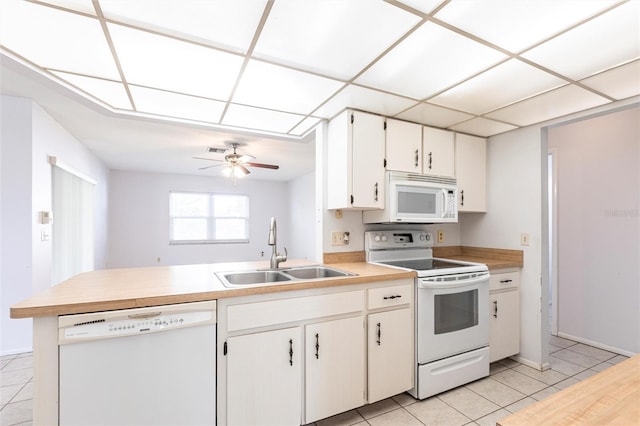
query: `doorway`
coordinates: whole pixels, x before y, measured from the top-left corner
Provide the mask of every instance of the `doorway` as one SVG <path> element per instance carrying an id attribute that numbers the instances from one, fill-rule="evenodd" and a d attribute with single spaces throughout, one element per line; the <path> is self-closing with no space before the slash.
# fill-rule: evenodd
<path id="1" fill-rule="evenodd" d="M 547 158 L 547 167 L 548 225 L 548 239 L 549 243 L 548 258 L 548 309 L 548 326 L 551 334 L 557 337 L 558 331 L 558 261 L 557 256 L 558 252 L 557 247 L 558 241 L 557 228 L 558 184 L 557 180 L 558 172 L 558 157 L 557 148 L 549 148 Z"/>

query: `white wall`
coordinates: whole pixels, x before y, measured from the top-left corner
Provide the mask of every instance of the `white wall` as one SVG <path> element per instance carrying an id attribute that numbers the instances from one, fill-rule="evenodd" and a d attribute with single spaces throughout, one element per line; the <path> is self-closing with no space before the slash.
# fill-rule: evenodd
<path id="1" fill-rule="evenodd" d="M 288 186 L 289 192 L 289 228 L 291 237 L 287 243 L 290 258 L 305 259 L 313 261 L 320 261 L 323 259 L 316 259 L 315 248 L 315 197 L 315 173 L 312 172 L 289 182 Z"/>
<path id="2" fill-rule="evenodd" d="M 558 173 L 558 265 L 559 269 L 558 292 L 558 333 L 563 336 L 630 354 L 640 352 L 640 213 L 640 108 L 636 107 L 548 129 L 548 146 L 556 149 Z"/>
<path id="3" fill-rule="evenodd" d="M 461 245 L 520 250 L 524 250 L 524 266 L 521 271 L 521 347 L 520 356 L 534 365 L 541 366 L 547 361 L 542 345 L 541 312 L 541 276 L 542 272 L 541 257 L 542 240 L 541 235 L 542 227 L 541 223 L 542 171 L 541 131 L 539 127 L 530 127 L 489 138 L 487 145 L 487 213 L 461 215 Z M 520 246 L 520 233 L 530 233 L 530 246 Z"/>
<path id="4" fill-rule="evenodd" d="M 2 163 L 0 165 L 1 178 L 0 203 L 1 217 L 0 228 L 2 235 L 0 241 L 1 250 L 0 257 L 1 272 L 0 277 L 0 351 L 2 355 L 30 350 L 32 346 L 32 323 L 30 319 L 15 320 L 9 319 L 10 306 L 32 295 L 32 241 L 31 237 L 32 227 L 31 172 L 32 102 L 26 99 L 2 96 L 0 104 L 0 147 Z"/>
<path id="5" fill-rule="evenodd" d="M 108 168 L 37 105 L 27 99 L 1 96 L 2 120 L 1 124 L 2 174 L 1 208 L 2 248 L 0 260 L 1 267 L 2 314 L 2 333 L 0 351 L 4 354 L 30 350 L 32 344 L 31 329 L 31 320 L 13 320 L 8 318 L 10 306 L 52 285 L 52 241 L 41 241 L 41 230 L 48 230 L 50 235 L 50 225 L 39 225 L 39 211 L 51 211 L 51 168 L 47 156 L 54 156 L 69 166 L 95 179 L 98 183 L 96 187 L 95 224 L 95 269 L 105 268 L 106 262 L 107 230 L 107 212 Z"/>
<path id="6" fill-rule="evenodd" d="M 306 255 L 297 251 L 297 244 L 292 244 L 289 221 L 289 188 L 286 182 L 239 179 L 235 185 L 229 179 L 186 175 L 120 171 L 112 171 L 109 200 L 110 234 L 109 257 L 108 266 L 112 268 L 241 261 L 268 259 L 271 254 L 271 247 L 267 244 L 270 218 L 275 216 L 278 227 L 278 250 L 283 253 L 283 247 L 291 248 L 289 259 Z M 194 191 L 247 194 L 250 198 L 250 243 L 220 244 L 169 245 L 169 191 Z"/>

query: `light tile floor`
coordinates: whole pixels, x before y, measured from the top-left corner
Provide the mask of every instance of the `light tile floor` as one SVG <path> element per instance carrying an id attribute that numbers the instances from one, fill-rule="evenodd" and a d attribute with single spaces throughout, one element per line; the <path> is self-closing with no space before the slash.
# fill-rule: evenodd
<path id="1" fill-rule="evenodd" d="M 568 340 L 550 336 L 550 370 L 542 372 L 509 359 L 492 364 L 490 376 L 419 402 L 406 393 L 332 417 L 317 422 L 315 426 L 359 425 L 385 426 L 460 425 L 495 425 L 496 421 L 556 392 L 626 359 L 622 356 Z M 0 426 L 31 425 L 32 415 L 32 353 L 0 357 Z"/>

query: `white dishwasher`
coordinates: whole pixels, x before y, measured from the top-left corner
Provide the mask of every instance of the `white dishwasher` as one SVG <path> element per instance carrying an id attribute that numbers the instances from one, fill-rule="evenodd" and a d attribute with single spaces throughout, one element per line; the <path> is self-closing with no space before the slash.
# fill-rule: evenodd
<path id="1" fill-rule="evenodd" d="M 207 301 L 154 307 L 65 316 L 59 316 L 59 425 L 131 425 L 216 425 L 216 301 Z"/>

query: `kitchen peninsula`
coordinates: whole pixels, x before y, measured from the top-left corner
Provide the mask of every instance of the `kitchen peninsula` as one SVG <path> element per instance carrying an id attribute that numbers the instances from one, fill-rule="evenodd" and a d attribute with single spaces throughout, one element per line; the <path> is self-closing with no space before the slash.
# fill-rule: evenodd
<path id="1" fill-rule="evenodd" d="M 411 312 L 413 299 L 411 290 L 414 276 L 413 272 L 360 262 L 332 264 L 331 268 L 337 268 L 350 274 L 342 277 L 315 279 L 300 279 L 263 285 L 225 286 L 215 273 L 234 271 L 252 271 L 269 269 L 268 262 L 229 263 L 104 270 L 83 273 L 13 306 L 11 310 L 12 319 L 34 317 L 34 405 L 34 424 L 57 424 L 63 389 L 60 385 L 59 318 L 65 315 L 87 313 L 112 313 L 117 310 L 147 309 L 149 315 L 161 310 L 148 307 L 187 305 L 207 301 L 245 303 L 238 306 L 257 306 L 256 300 L 265 302 L 269 310 L 261 316 L 254 316 L 264 331 L 266 323 L 273 323 L 272 316 L 295 322 L 301 327 L 314 318 L 344 321 L 344 316 L 349 315 L 362 323 L 366 315 L 387 313 L 399 306 L 406 312 Z M 219 333 L 233 337 L 234 327 L 245 333 L 257 326 L 246 322 L 242 327 L 232 324 L 226 327 L 226 311 L 223 302 L 218 311 Z M 400 288 L 407 294 L 403 300 L 390 300 L 372 307 L 371 302 L 374 296 L 382 298 L 386 291 L 395 291 Z M 412 354 L 413 329 L 410 315 L 407 323 L 402 327 L 409 331 L 405 352 Z M 308 261 L 290 261 L 282 264 L 280 270 L 310 266 Z M 321 418 L 334 414 L 333 407 L 319 407 L 316 411 Z M 307 302 L 303 317 L 285 314 L 290 311 L 294 313 Z M 217 339 L 218 360 L 222 359 L 222 347 L 227 343 Z M 409 381 L 393 392 L 401 392 L 412 387 Z M 282 309 L 272 309 L 281 298 L 287 306 Z M 226 398 L 226 392 L 219 389 L 217 398 Z M 323 339 L 323 354 L 327 354 L 327 340 Z M 292 355 L 292 361 L 298 357 L 300 348 L 296 346 L 296 356 Z M 229 308 L 229 320 L 233 319 L 233 308 Z M 310 318 L 308 312 L 315 312 Z M 365 356 L 364 345 L 361 352 Z"/>

